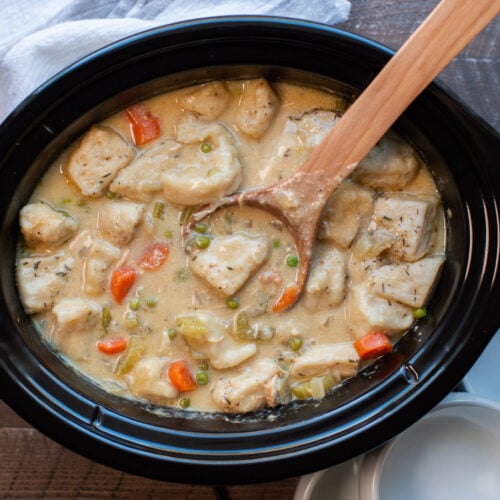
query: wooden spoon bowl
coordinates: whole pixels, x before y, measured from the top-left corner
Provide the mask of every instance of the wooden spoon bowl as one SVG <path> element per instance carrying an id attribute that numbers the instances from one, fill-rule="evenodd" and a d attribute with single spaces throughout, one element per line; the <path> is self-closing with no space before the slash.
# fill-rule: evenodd
<path id="1" fill-rule="evenodd" d="M 285 181 L 265 188 L 236 193 L 193 213 L 183 230 L 184 238 L 197 222 L 220 208 L 237 205 L 247 205 L 260 208 L 280 218 L 294 237 L 299 258 L 299 265 L 295 286 L 284 291 L 287 295 L 286 302 L 278 299 L 276 311 L 280 311 L 292 306 L 299 298 L 307 282 L 318 225 L 326 202 L 343 180 L 347 178 L 410 104 L 455 56 L 500 12 L 500 0 L 442 0 L 419 28 L 399 50 L 341 118 L 332 130 L 295 173 Z"/>

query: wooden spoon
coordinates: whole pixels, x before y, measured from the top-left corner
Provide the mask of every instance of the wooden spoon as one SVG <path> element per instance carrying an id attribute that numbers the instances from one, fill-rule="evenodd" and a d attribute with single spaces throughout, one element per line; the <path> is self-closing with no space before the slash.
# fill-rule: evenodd
<path id="1" fill-rule="evenodd" d="M 287 288 L 274 307 L 277 312 L 294 304 L 300 296 L 307 281 L 318 225 L 326 202 L 341 182 L 349 176 L 360 162 L 410 104 L 453 58 L 500 12 L 500 0 L 442 0 L 419 28 L 390 60 L 378 75 L 355 101 L 332 130 L 298 170 L 287 180 L 265 188 L 233 194 L 210 206 L 193 213 L 185 228 L 185 235 L 200 219 L 222 207 L 241 205 L 255 206 L 273 214 L 283 221 L 295 239 L 299 258 L 299 266 L 296 285 Z"/>

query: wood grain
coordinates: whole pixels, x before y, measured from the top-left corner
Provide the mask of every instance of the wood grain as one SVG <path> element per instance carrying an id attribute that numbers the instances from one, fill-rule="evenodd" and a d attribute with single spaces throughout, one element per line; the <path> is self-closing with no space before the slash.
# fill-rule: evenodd
<path id="1" fill-rule="evenodd" d="M 499 101 L 500 75 L 500 16 L 497 16 L 441 73 L 436 80 L 453 92 L 466 104 L 498 131 L 500 131 L 500 108 Z M 350 19 L 335 26 L 341 29 L 355 33 L 376 41 L 394 50 L 398 49 L 417 28 L 437 4 L 437 0 L 353 0 Z"/>
<path id="2" fill-rule="evenodd" d="M 151 480 L 120 472 L 85 459 L 55 443 L 38 432 L 17 416 L 4 404 L 0 401 L 0 498 L 15 499 L 60 498 L 93 499 L 110 498 L 203 500 L 207 499 L 280 500 L 292 499 L 298 478 L 259 484 L 223 487 L 216 490 L 208 486 L 194 486 Z M 498 100 L 498 90 L 500 86 L 500 19 L 496 18 L 441 74 L 439 80 L 451 89 L 474 110 L 494 127 L 500 131 L 500 108 Z M 437 0 L 352 0 L 352 8 L 349 20 L 336 26 L 367 37 L 396 50 L 420 24 L 437 3 Z"/>
<path id="3" fill-rule="evenodd" d="M 238 499 L 259 500 L 292 498 L 298 479 L 294 478 L 285 480 L 251 485 L 221 486 L 217 487 L 194 485 L 187 485 L 144 478 L 112 469 L 82 457 L 57 444 L 33 428 L 17 415 L 0 400 L 0 498 L 17 499 L 58 498 L 71 499 L 103 499 L 107 498 L 138 499 L 213 500 Z"/>

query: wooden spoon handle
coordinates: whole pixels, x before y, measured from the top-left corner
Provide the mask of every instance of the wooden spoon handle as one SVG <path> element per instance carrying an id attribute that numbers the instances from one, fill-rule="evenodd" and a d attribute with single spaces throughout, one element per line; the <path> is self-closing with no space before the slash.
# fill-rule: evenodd
<path id="1" fill-rule="evenodd" d="M 400 49 L 348 110 L 333 130 L 314 151 L 300 169 L 300 173 L 321 174 L 325 191 L 333 191 L 342 180 L 347 177 L 355 166 L 372 148 L 409 105 L 437 75 L 500 11 L 500 0 L 442 0 L 419 28 Z M 332 185 L 326 186 L 328 180 Z"/>

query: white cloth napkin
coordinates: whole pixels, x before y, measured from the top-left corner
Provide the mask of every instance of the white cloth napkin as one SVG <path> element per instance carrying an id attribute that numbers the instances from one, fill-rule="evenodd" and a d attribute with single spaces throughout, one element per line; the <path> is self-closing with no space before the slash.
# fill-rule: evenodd
<path id="1" fill-rule="evenodd" d="M 348 0 L 256 0 L 249 1 L 237 0 L 42 0 L 2 0 L 0 23 L 0 123 L 28 94 L 53 75 L 75 61 L 101 47 L 132 34 L 161 25 L 189 19 L 226 15 L 272 15 L 310 20 L 331 24 L 347 19 L 351 5 Z"/>

